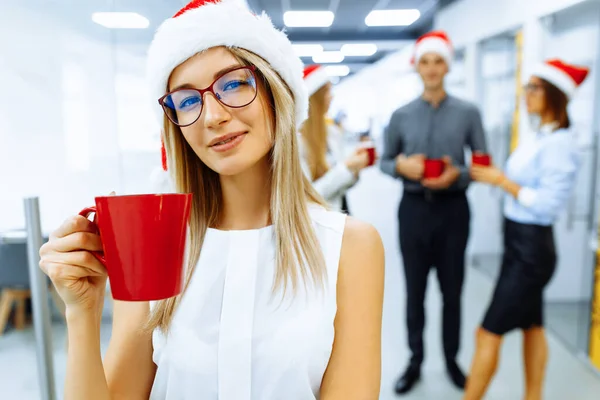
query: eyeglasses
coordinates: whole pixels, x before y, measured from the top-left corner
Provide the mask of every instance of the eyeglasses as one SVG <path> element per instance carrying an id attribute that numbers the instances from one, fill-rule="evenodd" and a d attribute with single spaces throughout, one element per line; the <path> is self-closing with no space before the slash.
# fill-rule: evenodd
<path id="1" fill-rule="evenodd" d="M 225 106 L 232 108 L 241 108 L 246 106 L 253 102 L 257 95 L 256 77 L 255 73 L 256 67 L 252 66 L 244 66 L 229 71 L 218 77 L 208 88 L 202 89 L 189 89 L 185 88 L 176 90 L 165 95 L 158 100 L 169 120 L 180 127 L 185 127 L 194 124 L 199 118 L 203 109 L 204 99 L 204 94 L 208 92 L 212 93 L 217 100 Z"/>
<path id="2" fill-rule="evenodd" d="M 525 84 L 523 87 L 524 92 L 538 92 L 542 90 L 543 90 L 543 86 L 539 84 L 535 84 L 527 83 L 529 84 Z"/>

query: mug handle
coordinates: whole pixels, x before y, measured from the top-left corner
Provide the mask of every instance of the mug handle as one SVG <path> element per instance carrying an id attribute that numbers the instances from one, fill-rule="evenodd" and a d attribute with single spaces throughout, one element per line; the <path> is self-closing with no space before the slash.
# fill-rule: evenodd
<path id="1" fill-rule="evenodd" d="M 97 225 L 97 210 L 95 206 L 91 206 L 84 209 L 79 213 L 79 215 L 84 217 L 87 219 L 91 213 L 95 214 L 94 216 L 93 223 Z M 106 260 L 103 253 L 101 252 L 92 251 L 91 253 L 106 267 Z"/>

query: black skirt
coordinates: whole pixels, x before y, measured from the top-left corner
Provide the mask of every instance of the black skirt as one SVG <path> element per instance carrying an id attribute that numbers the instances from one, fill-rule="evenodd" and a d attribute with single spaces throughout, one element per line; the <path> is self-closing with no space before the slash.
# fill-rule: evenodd
<path id="1" fill-rule="evenodd" d="M 553 275 L 556 265 L 556 254 L 552 227 L 518 223 L 505 218 L 504 225 L 504 252 L 501 270 L 491 302 L 484 318 L 482 325 L 484 329 L 495 334 L 502 335 L 516 328 L 525 329 L 543 326 L 543 291 Z"/>

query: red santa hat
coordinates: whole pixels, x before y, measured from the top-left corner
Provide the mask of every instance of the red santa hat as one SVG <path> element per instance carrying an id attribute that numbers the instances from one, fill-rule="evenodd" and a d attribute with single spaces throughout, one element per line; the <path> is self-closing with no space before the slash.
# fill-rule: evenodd
<path id="1" fill-rule="evenodd" d="M 532 75 L 538 77 L 547 81 L 559 89 L 570 99 L 589 73 L 589 69 L 585 67 L 568 64 L 559 59 L 551 59 L 537 65 L 532 71 Z"/>
<path id="2" fill-rule="evenodd" d="M 304 81 L 306 85 L 308 92 L 308 96 L 310 97 L 322 87 L 330 81 L 330 79 L 324 67 L 318 64 L 312 64 L 314 65 L 307 66 L 304 70 Z"/>
<path id="3" fill-rule="evenodd" d="M 436 31 L 432 31 L 423 35 L 417 39 L 414 48 L 413 57 L 411 61 L 412 65 L 417 65 L 422 56 L 427 53 L 434 53 L 440 55 L 450 67 L 453 57 L 453 47 L 447 34 L 444 31 L 438 30 Z"/>
<path id="4" fill-rule="evenodd" d="M 252 52 L 265 59 L 289 86 L 294 96 L 296 121 L 299 126 L 308 116 L 308 96 L 303 78 L 303 63 L 296 54 L 287 36 L 273 25 L 270 19 L 264 12 L 260 15 L 253 14 L 240 0 L 193 0 L 173 16 L 162 23 L 156 33 L 148 51 L 147 66 L 147 77 L 149 82 L 151 98 L 154 103 L 154 112 L 162 125 L 164 113 L 157 100 L 166 93 L 169 77 L 176 67 L 199 52 L 214 47 L 221 46 L 242 48 Z"/>

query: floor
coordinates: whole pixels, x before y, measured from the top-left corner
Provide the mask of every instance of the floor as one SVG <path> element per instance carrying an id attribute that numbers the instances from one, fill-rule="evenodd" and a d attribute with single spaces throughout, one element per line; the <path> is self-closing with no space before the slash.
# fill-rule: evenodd
<path id="1" fill-rule="evenodd" d="M 545 316 L 548 326 L 553 332 L 566 346 L 577 351 L 586 352 L 589 344 L 589 327 L 591 311 L 590 302 L 550 302 L 545 304 Z"/>
<path id="2" fill-rule="evenodd" d="M 381 234 L 386 248 L 386 286 L 383 329 L 383 368 L 380 400 L 399 399 L 393 392 L 393 385 L 400 370 L 404 368 L 409 355 L 406 346 L 406 334 L 404 326 L 404 284 L 401 274 L 401 263 L 397 244 L 396 207 L 399 200 L 398 184 L 383 176 L 375 168 L 364 172 L 360 183 L 350 194 L 350 207 L 354 215 L 375 225 Z M 37 379 L 34 334 L 30 329 L 23 332 L 10 331 L 0 338 L 0 386 L 3 400 L 41 400 L 37 387 Z M 600 375 L 587 366 L 585 362 L 572 355 L 560 339 L 550 336 L 549 341 L 551 353 L 547 374 L 545 400 L 598 400 L 600 391 Z M 426 358 L 421 381 L 410 394 L 403 397 L 408 400 L 459 400 L 462 394 L 452 386 L 446 377 L 441 354 L 441 306 L 438 286 L 432 273 L 427 297 Z M 493 283 L 488 274 L 478 268 L 468 267 L 463 300 L 464 314 L 462 337 L 462 346 L 459 362 L 464 368 L 468 368 L 473 351 L 473 336 L 491 294 Z M 506 337 L 499 370 L 486 399 L 491 400 L 516 400 L 522 398 L 523 386 L 520 334 L 516 332 Z M 60 324 L 54 324 L 53 331 L 55 376 L 58 395 L 60 400 L 65 366 L 65 328 Z M 105 323 L 102 334 L 103 346 L 107 344 L 110 334 L 110 325 Z"/>

